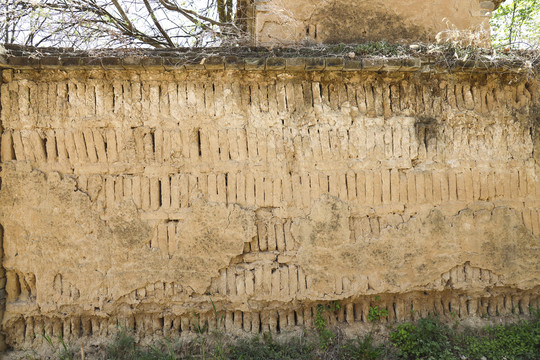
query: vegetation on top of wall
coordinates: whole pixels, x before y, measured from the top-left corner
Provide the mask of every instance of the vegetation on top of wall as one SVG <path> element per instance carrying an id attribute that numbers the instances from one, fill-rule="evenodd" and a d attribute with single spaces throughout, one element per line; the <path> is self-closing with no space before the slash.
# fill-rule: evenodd
<path id="1" fill-rule="evenodd" d="M 127 59 L 127 65 L 131 66 L 139 64 L 144 66 L 161 65 L 176 67 L 186 64 L 200 66 L 210 65 L 212 69 L 217 69 L 221 66 L 243 69 L 244 62 L 249 64 L 253 70 L 265 70 L 265 62 L 272 62 L 272 69 L 289 69 L 285 59 L 294 58 L 310 62 L 315 66 L 311 70 L 333 69 L 339 71 L 345 62 L 361 64 L 357 69 L 362 69 L 363 59 L 376 59 L 383 63 L 394 60 L 418 60 L 417 65 L 427 65 L 454 70 L 465 69 L 469 71 L 493 69 L 500 71 L 538 72 L 540 68 L 540 50 L 500 49 L 486 49 L 470 46 L 462 46 L 456 43 L 406 45 L 390 43 L 383 41 L 358 44 L 344 44 L 302 47 L 230 47 L 159 49 L 104 49 L 88 51 L 76 51 L 66 48 L 35 48 L 10 45 L 3 48 L 0 44 L 0 64 L 19 66 L 51 66 L 90 65 L 106 66 L 122 64 L 123 59 Z"/>

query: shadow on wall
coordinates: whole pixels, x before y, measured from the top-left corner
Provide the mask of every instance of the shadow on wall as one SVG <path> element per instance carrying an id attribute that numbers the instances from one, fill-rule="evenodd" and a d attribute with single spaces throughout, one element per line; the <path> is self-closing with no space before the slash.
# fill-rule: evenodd
<path id="1" fill-rule="evenodd" d="M 354 4 L 339 2 L 335 2 L 326 7 L 322 8 L 314 14 L 313 20 L 318 23 L 317 28 L 317 35 L 322 42 L 330 44 L 337 43 L 357 43 L 371 41 L 376 41 L 383 39 L 392 42 L 398 41 L 404 38 L 409 39 L 417 39 L 417 41 L 425 41 L 429 40 L 429 36 L 424 29 L 407 21 L 396 15 L 391 15 L 385 12 L 373 11 L 368 12 Z M 326 15 L 330 13 L 334 15 L 331 18 Z M 334 19 L 341 19 L 338 23 Z"/>

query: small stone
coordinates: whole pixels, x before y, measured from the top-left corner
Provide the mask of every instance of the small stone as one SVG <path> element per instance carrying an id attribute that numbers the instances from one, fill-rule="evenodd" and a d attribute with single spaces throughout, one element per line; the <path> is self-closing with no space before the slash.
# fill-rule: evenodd
<path id="1" fill-rule="evenodd" d="M 411 46 L 410 44 L 410 49 L 413 50 L 418 50 L 420 46 L 417 44 L 412 44 Z"/>
<path id="2" fill-rule="evenodd" d="M 353 52 L 349 52 L 348 55 L 349 58 L 351 59 L 355 58 L 356 54 Z"/>

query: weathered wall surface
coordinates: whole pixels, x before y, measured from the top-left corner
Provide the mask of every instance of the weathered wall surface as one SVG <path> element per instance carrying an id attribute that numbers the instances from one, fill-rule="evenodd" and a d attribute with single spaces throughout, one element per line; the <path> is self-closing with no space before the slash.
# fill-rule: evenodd
<path id="1" fill-rule="evenodd" d="M 406 41 L 404 42 L 435 41 L 437 33 L 453 30 L 461 31 L 472 30 L 477 34 L 483 31 L 483 35 L 474 39 L 476 44 L 490 46 L 489 19 L 492 11 L 500 4 L 500 0 L 491 1 L 469 0 L 434 0 L 430 1 L 414 0 L 378 1 L 316 0 L 263 0 L 255 2 L 255 17 L 254 38 L 256 43 L 265 45 L 274 44 L 290 44 L 305 41 L 320 43 L 359 43 L 369 41 L 378 41 L 384 39 L 391 42 Z M 459 40 L 468 40 L 462 35 Z"/>
<path id="2" fill-rule="evenodd" d="M 17 348 L 40 345 L 42 331 L 69 339 L 114 333 L 118 321 L 142 336 L 190 333 L 194 312 L 201 322 L 215 327 L 210 298 L 224 316 L 227 332 L 285 331 L 311 325 L 317 303 L 339 299 L 344 307 L 328 321 L 351 327 L 365 323 L 370 306 L 375 304 L 389 308 L 388 322 L 433 314 L 464 317 L 529 312 L 529 306 L 539 306 L 540 268 L 539 150 L 540 96 L 537 79 L 518 74 L 474 73 L 331 71 L 195 71 L 134 68 L 122 70 L 69 68 L 4 70 L 1 88 L 1 172 L 0 213 L 3 230 L 3 286 L 7 295 L 2 327 L 8 345 Z"/>

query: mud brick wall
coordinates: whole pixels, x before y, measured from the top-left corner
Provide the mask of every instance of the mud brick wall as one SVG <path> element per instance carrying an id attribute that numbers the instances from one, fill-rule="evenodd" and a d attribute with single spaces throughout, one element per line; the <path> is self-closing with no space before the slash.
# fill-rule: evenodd
<path id="1" fill-rule="evenodd" d="M 540 96 L 538 78 L 516 73 L 425 71 L 356 71 L 223 70 L 194 70 L 136 66 L 112 69 L 91 66 L 13 67 L 2 70 L 1 99 L 1 174 L 0 213 L 3 230 L 3 268 L 0 273 L 3 334 L 7 345 L 16 349 L 40 346 L 42 332 L 72 340 L 113 335 L 119 322 L 142 337 L 191 334 L 194 313 L 200 323 L 216 327 L 210 299 L 224 318 L 223 328 L 230 333 L 282 332 L 312 326 L 317 304 L 339 300 L 343 306 L 335 316 L 328 314 L 328 322 L 351 330 L 366 323 L 370 305 L 388 308 L 387 321 L 405 320 L 435 313 L 443 317 L 524 314 L 540 303 L 540 206 L 539 150 Z"/>

